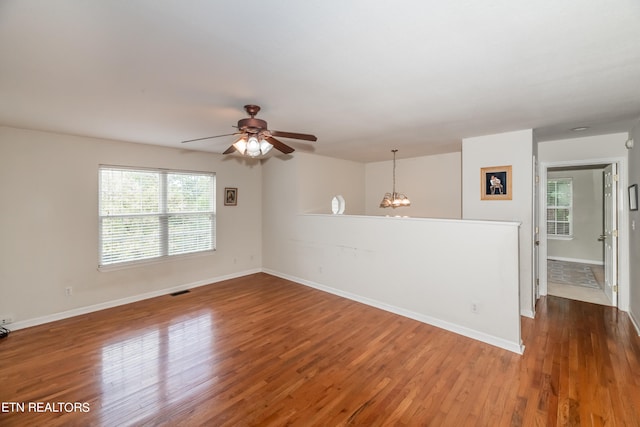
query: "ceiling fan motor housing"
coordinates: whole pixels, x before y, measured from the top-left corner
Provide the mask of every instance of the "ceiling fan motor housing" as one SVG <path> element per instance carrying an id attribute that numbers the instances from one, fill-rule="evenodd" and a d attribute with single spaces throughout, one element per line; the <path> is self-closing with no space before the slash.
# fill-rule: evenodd
<path id="1" fill-rule="evenodd" d="M 255 118 L 246 118 L 238 121 L 238 129 L 243 131 L 247 131 L 253 133 L 257 133 L 263 130 L 267 130 L 267 122 L 263 120 Z"/>

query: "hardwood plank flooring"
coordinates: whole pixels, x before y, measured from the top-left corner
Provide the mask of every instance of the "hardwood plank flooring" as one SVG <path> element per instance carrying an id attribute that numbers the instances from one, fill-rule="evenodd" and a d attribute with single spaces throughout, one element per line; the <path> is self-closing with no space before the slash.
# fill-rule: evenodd
<path id="1" fill-rule="evenodd" d="M 536 319 L 521 320 L 526 352 L 522 356 L 402 317 L 265 274 L 257 274 L 198 288 L 179 296 L 165 296 L 18 331 L 0 341 L 0 426 L 199 426 L 300 426 L 389 425 L 422 426 L 640 426 L 640 342 L 626 314 L 613 308 L 554 297 L 541 298 Z"/>

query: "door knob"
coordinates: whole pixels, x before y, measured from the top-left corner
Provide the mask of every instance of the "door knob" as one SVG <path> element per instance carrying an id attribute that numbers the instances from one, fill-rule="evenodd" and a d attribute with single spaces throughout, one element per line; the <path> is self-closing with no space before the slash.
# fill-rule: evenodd
<path id="1" fill-rule="evenodd" d="M 606 235 L 600 235 L 598 239 L 596 240 L 600 241 L 604 241 L 606 239 Z"/>

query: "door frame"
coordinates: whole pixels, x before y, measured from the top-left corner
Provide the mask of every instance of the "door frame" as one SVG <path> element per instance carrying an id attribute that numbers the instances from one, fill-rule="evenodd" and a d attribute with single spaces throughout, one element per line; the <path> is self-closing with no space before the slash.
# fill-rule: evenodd
<path id="1" fill-rule="evenodd" d="M 619 177 L 617 196 L 618 250 L 618 295 L 617 306 L 620 310 L 629 311 L 629 238 L 628 225 L 629 219 L 627 193 L 627 159 L 623 157 L 608 157 L 569 161 L 539 162 L 538 210 L 539 228 L 539 251 L 538 276 L 540 283 L 539 290 L 540 296 L 547 295 L 547 244 L 546 213 L 546 199 L 547 173 L 549 168 L 595 165 L 604 165 L 616 163 Z"/>
<path id="2" fill-rule="evenodd" d="M 607 298 L 612 301 L 612 305 L 617 307 L 618 295 L 618 291 L 613 285 L 618 284 L 619 280 L 618 267 L 618 262 L 617 258 L 620 251 L 618 237 L 612 230 L 619 230 L 617 210 L 618 203 L 617 192 L 609 191 L 609 182 L 613 188 L 619 187 L 619 182 L 615 182 L 614 177 L 619 174 L 617 168 L 617 163 L 607 164 L 602 173 L 604 202 L 603 211 L 604 226 L 602 233 L 606 238 L 603 243 L 604 279 L 605 281 L 604 292 Z M 610 211 L 611 200 L 607 201 L 607 197 L 615 198 L 615 208 L 612 216 Z M 613 283 L 609 283 L 610 275 L 614 276 Z M 610 265 L 607 261 L 610 257 L 614 265 Z M 615 245 L 610 244 L 609 238 Z M 611 248 L 610 253 L 607 247 Z"/>

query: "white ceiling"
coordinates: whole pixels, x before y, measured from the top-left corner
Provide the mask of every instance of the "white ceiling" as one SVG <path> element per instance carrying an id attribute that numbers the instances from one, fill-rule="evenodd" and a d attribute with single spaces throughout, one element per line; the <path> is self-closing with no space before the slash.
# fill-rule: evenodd
<path id="1" fill-rule="evenodd" d="M 144 0 L 117 1 L 81 0 L 1 0 L 0 5 L 0 124 L 27 128 L 186 148 L 182 140 L 233 132 L 232 125 L 245 116 L 242 106 L 251 102 L 263 108 L 257 117 L 268 121 L 270 129 L 316 134 L 317 143 L 284 142 L 300 150 L 365 162 L 391 159 L 391 148 L 399 148 L 398 158 L 459 151 L 462 138 L 532 128 L 540 141 L 628 130 L 640 117 L 640 0 L 403 0 L 246 1 Z M 222 152 L 233 142 L 233 136 L 189 144 L 192 149 Z M 579 125 L 591 128 L 579 135 L 568 130 Z"/>

